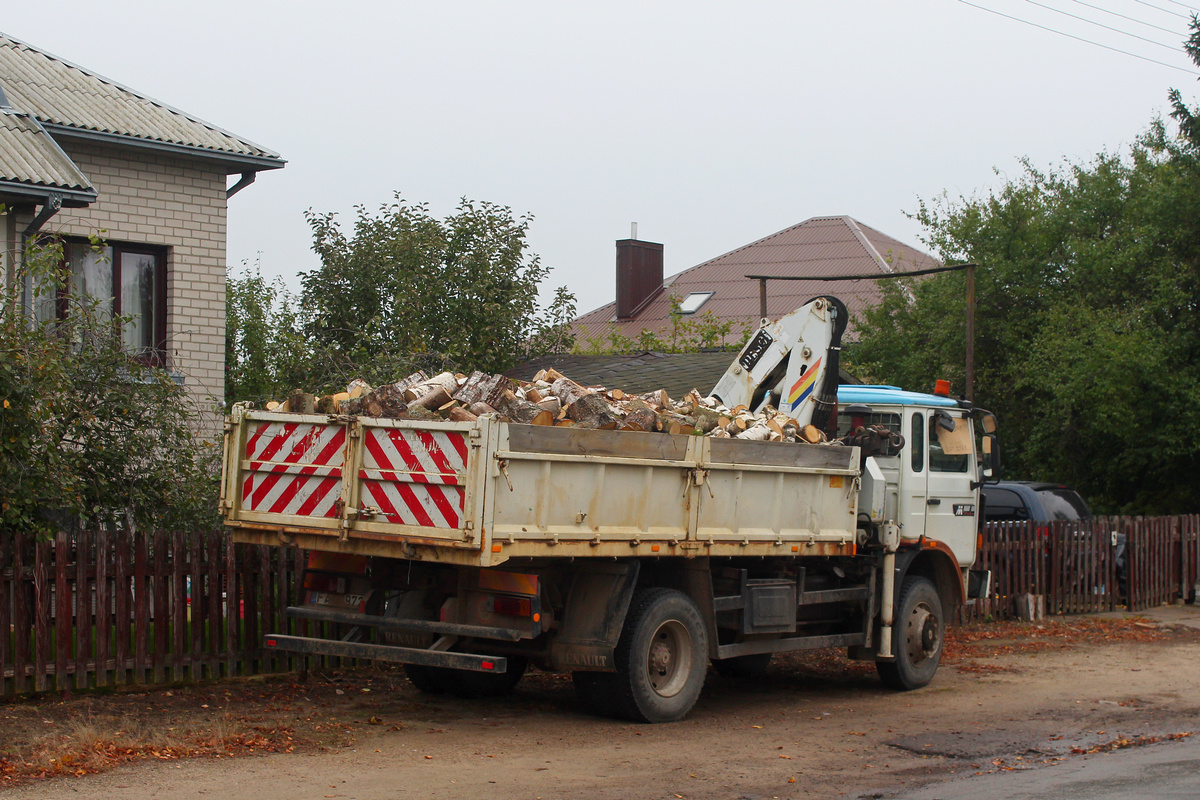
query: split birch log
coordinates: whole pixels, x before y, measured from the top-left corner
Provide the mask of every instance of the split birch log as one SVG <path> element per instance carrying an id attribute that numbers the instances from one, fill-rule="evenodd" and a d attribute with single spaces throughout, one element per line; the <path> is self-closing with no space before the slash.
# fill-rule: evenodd
<path id="1" fill-rule="evenodd" d="M 550 411 L 553 415 L 557 416 L 562 408 L 561 402 L 557 397 L 551 396 L 534 402 L 545 410 Z"/>
<path id="2" fill-rule="evenodd" d="M 565 398 L 561 398 L 566 406 L 567 416 L 581 426 L 590 428 L 610 430 L 615 429 L 620 426 L 620 419 L 617 415 L 608 405 L 601 396 L 594 394 L 585 394 L 567 405 Z M 560 384 L 556 380 L 555 387 Z"/>
<path id="3" fill-rule="evenodd" d="M 825 440 L 825 436 L 815 425 L 807 424 L 799 432 L 799 438 L 804 441 L 811 444 L 817 444 Z"/>
<path id="4" fill-rule="evenodd" d="M 539 403 L 546 398 L 544 397 L 535 386 L 530 386 L 525 388 L 525 398 L 531 402 Z"/>
<path id="5" fill-rule="evenodd" d="M 471 373 L 463 384 L 452 395 L 454 399 L 458 400 L 468 407 L 477 402 L 483 402 L 494 407 L 499 398 L 503 396 L 504 392 L 513 388 L 512 381 L 502 375 L 490 375 L 486 373 L 476 371 Z"/>
<path id="6" fill-rule="evenodd" d="M 443 372 L 423 382 L 413 385 L 405 390 L 405 398 L 408 403 L 420 398 L 439 388 L 445 391 L 447 395 L 452 395 L 458 391 L 458 383 L 453 374 L 449 372 Z"/>
<path id="7" fill-rule="evenodd" d="M 299 390 L 295 390 L 290 394 L 285 402 L 285 411 L 292 413 L 310 414 L 315 412 L 315 399 L 313 395 Z"/>
<path id="8" fill-rule="evenodd" d="M 553 424 L 554 415 L 535 404 L 519 398 L 512 390 L 506 390 L 497 402 L 496 408 L 497 412 L 515 422 L 526 424 Z M 540 418 L 540 422 L 534 423 Z"/>
<path id="9" fill-rule="evenodd" d="M 736 438 L 744 440 L 757 441 L 768 441 L 774 432 L 764 424 L 760 425 L 755 425 L 744 430 L 739 433 Z"/>
<path id="10" fill-rule="evenodd" d="M 383 385 L 360 398 L 362 412 L 368 416 L 379 417 L 396 418 L 405 416 L 409 410 L 404 398 L 405 387 L 400 383 Z"/>
<path id="11" fill-rule="evenodd" d="M 366 381 L 356 378 L 349 383 L 347 387 L 347 392 L 350 399 L 355 399 L 371 391 L 372 387 Z"/>
<path id="12" fill-rule="evenodd" d="M 660 410 L 669 407 L 670 400 L 665 389 L 659 389 L 639 396 L 638 399 Z"/>
<path id="13" fill-rule="evenodd" d="M 695 420 L 695 428 L 706 435 L 719 426 L 719 421 L 722 417 L 717 411 L 703 406 L 697 406 L 692 415 Z"/>
<path id="14" fill-rule="evenodd" d="M 479 417 L 465 408 L 457 407 L 450 408 L 446 418 L 454 422 L 475 422 Z"/>
<path id="15" fill-rule="evenodd" d="M 409 406 L 420 406 L 430 410 L 436 410 L 452 401 L 451 394 L 443 387 L 435 387 L 430 391 L 409 403 Z"/>
<path id="16" fill-rule="evenodd" d="M 643 407 L 632 410 L 626 415 L 623 428 L 630 428 L 643 431 L 648 431 L 652 432 L 657 429 L 658 415 L 651 409 L 647 407 Z"/>
<path id="17" fill-rule="evenodd" d="M 582 398 L 592 394 L 587 389 L 569 378 L 559 377 L 550 387 L 550 393 L 559 399 L 564 407 L 568 407 L 575 403 Z"/>

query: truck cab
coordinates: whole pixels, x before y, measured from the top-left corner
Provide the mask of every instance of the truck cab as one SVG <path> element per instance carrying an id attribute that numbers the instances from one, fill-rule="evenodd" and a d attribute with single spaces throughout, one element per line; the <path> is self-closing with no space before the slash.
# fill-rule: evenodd
<path id="1" fill-rule="evenodd" d="M 844 436 L 861 425 L 885 427 L 901 445 L 864 459 L 862 500 L 859 511 L 860 525 L 870 527 L 895 522 L 901 548 L 914 545 L 932 546 L 952 555 L 967 587 L 968 570 L 975 561 L 981 520 L 980 486 L 999 472 L 994 416 L 946 394 L 926 394 L 884 385 L 843 385 L 838 387 L 838 436 Z"/>

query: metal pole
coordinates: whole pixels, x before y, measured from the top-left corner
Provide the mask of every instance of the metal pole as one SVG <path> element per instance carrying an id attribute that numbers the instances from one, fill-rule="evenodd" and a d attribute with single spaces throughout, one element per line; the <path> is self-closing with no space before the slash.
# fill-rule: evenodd
<path id="1" fill-rule="evenodd" d="M 767 278 L 759 278 L 760 290 L 760 321 L 767 318 Z"/>
<path id="2" fill-rule="evenodd" d="M 966 397 L 968 401 L 974 402 L 974 351 L 975 329 L 975 312 L 976 300 L 975 277 L 976 265 L 967 265 L 966 271 L 967 293 L 966 302 Z"/>

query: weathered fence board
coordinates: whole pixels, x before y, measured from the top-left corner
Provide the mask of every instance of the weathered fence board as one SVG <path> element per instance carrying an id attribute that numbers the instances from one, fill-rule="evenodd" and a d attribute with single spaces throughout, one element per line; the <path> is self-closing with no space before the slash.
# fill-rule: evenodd
<path id="1" fill-rule="evenodd" d="M 993 571 L 992 595 L 965 608 L 963 618 L 971 620 L 1017 616 L 1018 599 L 1026 595 L 1042 596 L 1046 613 L 1065 614 L 1114 610 L 1121 607 L 1136 611 L 1179 600 L 1193 600 L 1200 578 L 1200 515 L 1169 517 L 1103 517 L 1085 521 L 1058 521 L 1050 523 L 988 523 L 976 567 Z"/>
<path id="2" fill-rule="evenodd" d="M 316 635 L 336 635 L 333 625 L 285 619 L 283 609 L 297 601 L 298 584 L 308 553 L 294 549 L 233 544 L 226 532 L 137 534 L 117 530 L 57 535 L 53 541 L 35 542 L 26 537 L 0 536 L 0 630 L 9 634 L 0 638 L 0 697 L 50 690 L 68 691 L 125 684 L 188 680 L 336 665 L 337 659 L 317 657 L 301 658 L 262 649 L 262 636 L 269 632 Z M 1081 522 L 987 524 L 976 567 L 993 571 L 992 595 L 965 608 L 965 619 L 1015 617 L 1020 597 L 1042 597 L 1046 613 L 1074 613 L 1126 607 L 1133 611 L 1194 596 L 1200 577 L 1200 515 L 1157 518 L 1111 517 Z M 1123 544 L 1125 568 L 1117 569 Z"/>
<path id="3" fill-rule="evenodd" d="M 119 530 L 57 535 L 52 541 L 36 542 L 24 536 L 0 536 L 0 630 L 8 634 L 0 637 L 0 697 L 43 691 L 71 691 L 133 683 L 159 683 L 303 668 L 310 662 L 277 653 L 266 659 L 260 641 L 264 632 L 294 632 L 295 624 L 283 616 L 304 565 L 304 555 L 288 549 L 233 544 L 226 532 L 134 534 Z"/>

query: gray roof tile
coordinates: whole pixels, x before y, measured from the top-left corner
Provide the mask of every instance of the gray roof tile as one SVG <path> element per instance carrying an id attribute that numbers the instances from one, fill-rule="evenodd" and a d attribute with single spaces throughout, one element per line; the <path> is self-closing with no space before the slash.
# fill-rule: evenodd
<path id="1" fill-rule="evenodd" d="M 0 108 L 0 181 L 24 184 L 51 189 L 63 189 L 95 193 L 91 183 L 71 160 L 60 149 L 37 121 L 24 114 Z"/>
<path id="2" fill-rule="evenodd" d="M 205 154 L 247 159 L 267 167 L 285 164 L 279 155 L 220 128 L 132 90 L 97 74 L 0 33 L 0 84 L 15 110 L 27 112 L 44 124 L 85 133 L 115 136 L 192 149 Z"/>

